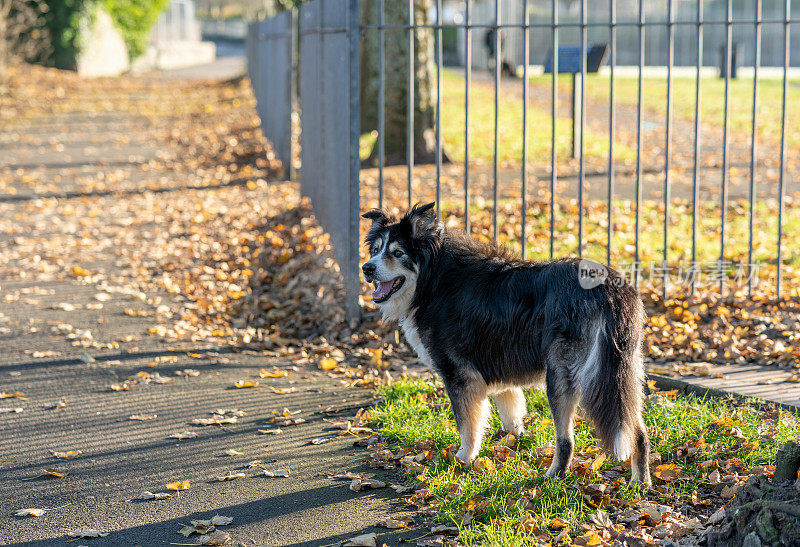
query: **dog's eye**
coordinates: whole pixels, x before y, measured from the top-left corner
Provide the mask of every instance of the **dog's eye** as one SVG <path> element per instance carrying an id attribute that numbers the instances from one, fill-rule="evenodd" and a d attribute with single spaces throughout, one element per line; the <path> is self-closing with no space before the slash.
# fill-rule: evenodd
<path id="1" fill-rule="evenodd" d="M 394 253 L 392 253 L 394 257 L 399 258 L 403 256 L 403 251 L 399 249 L 396 250 L 392 252 Z"/>

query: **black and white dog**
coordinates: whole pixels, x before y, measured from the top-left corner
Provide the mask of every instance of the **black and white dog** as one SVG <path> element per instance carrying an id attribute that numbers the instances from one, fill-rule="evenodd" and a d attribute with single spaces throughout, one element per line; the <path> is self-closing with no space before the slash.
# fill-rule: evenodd
<path id="1" fill-rule="evenodd" d="M 456 458 L 469 463 L 479 451 L 490 413 L 489 395 L 494 398 L 504 430 L 521 435 L 526 407 L 523 389 L 544 382 L 556 430 L 556 451 L 546 476 L 563 475 L 574 453 L 573 419 L 578 403 L 584 408 L 605 448 L 621 461 L 631 457 L 632 479 L 649 485 L 649 442 L 641 415 L 644 377 L 641 351 L 644 310 L 638 294 L 617 272 L 603 267 L 603 277 L 587 284 L 581 277 L 581 260 L 568 259 L 537 263 L 515 259 L 505 247 L 479 243 L 462 232 L 443 228 L 431 204 L 414 206 L 398 221 L 379 209 L 362 215 L 373 222 L 366 239 L 371 257 L 362 267 L 365 277 L 377 287 L 372 296 L 386 321 L 397 321 L 420 360 L 441 375 L 452 405 L 461 442 Z"/>

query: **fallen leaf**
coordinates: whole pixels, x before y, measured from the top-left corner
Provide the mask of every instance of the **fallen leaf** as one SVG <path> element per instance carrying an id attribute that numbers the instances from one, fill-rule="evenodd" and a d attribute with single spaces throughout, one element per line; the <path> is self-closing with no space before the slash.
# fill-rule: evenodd
<path id="1" fill-rule="evenodd" d="M 285 370 L 281 370 L 276 367 L 272 367 L 274 368 L 270 371 L 261 367 L 259 375 L 262 378 L 277 378 L 289 376 L 289 372 Z"/>
<path id="2" fill-rule="evenodd" d="M 53 455 L 58 458 L 65 459 L 74 458 L 82 455 L 82 450 L 71 450 L 69 451 L 51 451 Z"/>
<path id="3" fill-rule="evenodd" d="M 172 497 L 172 494 L 163 492 L 157 493 L 153 493 L 149 491 L 144 491 L 135 499 L 142 500 L 148 500 L 152 499 L 159 500 L 167 499 Z"/>
<path id="4" fill-rule="evenodd" d="M 387 486 L 385 482 L 375 479 L 367 479 L 355 478 L 349 486 L 349 489 L 356 492 L 364 490 L 371 489 L 383 488 Z"/>
<path id="5" fill-rule="evenodd" d="M 260 385 L 258 382 L 251 380 L 239 380 L 241 381 L 236 381 L 234 385 L 237 388 L 252 388 L 257 387 Z"/>
<path id="6" fill-rule="evenodd" d="M 229 456 L 238 456 L 243 455 L 243 453 L 234 449 L 229 449 L 225 451 L 225 454 Z"/>
<path id="7" fill-rule="evenodd" d="M 495 472 L 495 466 L 494 462 L 490 459 L 486 457 L 479 457 L 474 460 L 472 464 L 472 470 L 478 473 L 487 472 L 491 473 Z"/>
<path id="8" fill-rule="evenodd" d="M 285 468 L 287 469 L 267 470 L 265 469 L 263 472 L 264 475 L 268 477 L 289 477 L 290 473 L 290 468 Z"/>
<path id="9" fill-rule="evenodd" d="M 219 530 L 217 530 L 209 534 L 202 535 L 197 538 L 197 544 L 200 545 L 217 546 L 226 545 L 230 540 L 230 535 L 226 532 Z"/>
<path id="10" fill-rule="evenodd" d="M 554 517 L 549 521 L 547 526 L 552 530 L 562 530 L 568 528 L 569 524 L 566 520 L 558 517 Z"/>
<path id="11" fill-rule="evenodd" d="M 354 537 L 349 540 L 343 544 L 343 547 L 376 547 L 377 543 L 377 533 L 369 533 Z"/>
<path id="12" fill-rule="evenodd" d="M 680 478 L 683 467 L 679 465 L 671 463 L 664 464 L 659 464 L 653 469 L 652 474 L 662 481 L 667 482 Z"/>
<path id="13" fill-rule="evenodd" d="M 594 531 L 589 531 L 584 534 L 576 537 L 573 539 L 573 544 L 585 547 L 592 547 L 602 545 L 603 542 L 600 536 Z"/>
<path id="14" fill-rule="evenodd" d="M 410 525 L 415 521 L 409 517 L 400 517 L 398 518 L 388 518 L 378 522 L 377 526 L 380 526 L 391 529 L 396 529 L 405 528 Z"/>
<path id="15" fill-rule="evenodd" d="M 222 476 L 216 476 L 216 480 L 221 482 L 230 481 L 240 478 L 245 478 L 247 474 L 243 473 L 232 473 L 230 472 Z"/>
<path id="16" fill-rule="evenodd" d="M 0 408 L 0 414 L 7 413 L 19 413 L 23 412 L 24 409 L 21 407 L 14 407 L 10 408 Z"/>
<path id="17" fill-rule="evenodd" d="M 190 480 L 178 480 L 173 482 L 166 485 L 167 490 L 179 491 L 188 490 L 190 487 Z"/>
<path id="18" fill-rule="evenodd" d="M 191 431 L 183 431 L 183 432 L 171 434 L 168 438 L 173 438 L 181 440 L 182 439 L 190 439 L 199 437 L 198 433 Z"/>
<path id="19" fill-rule="evenodd" d="M 320 370 L 332 370 L 338 367 L 338 363 L 332 358 L 329 357 L 321 359 L 318 363 Z"/>
<path id="20" fill-rule="evenodd" d="M 276 388 L 273 386 L 267 386 L 273 393 L 280 394 L 289 394 L 294 393 L 297 391 L 295 387 L 283 388 Z"/>
<path id="21" fill-rule="evenodd" d="M 282 430 L 278 428 L 274 428 L 272 429 L 259 429 L 258 432 L 260 434 L 264 434 L 277 435 L 282 433 Z"/>
<path id="22" fill-rule="evenodd" d="M 20 509 L 15 512 L 15 516 L 20 517 L 38 517 L 43 515 L 46 511 L 45 509 L 35 508 L 28 508 L 24 509 Z"/>
<path id="23" fill-rule="evenodd" d="M 455 526 L 441 524 L 431 527 L 430 532 L 434 534 L 445 534 L 458 535 L 459 531 L 459 528 Z"/>
<path id="24" fill-rule="evenodd" d="M 145 421 L 152 420 L 157 418 L 157 414 L 134 414 L 129 417 L 129 420 L 140 421 Z"/>

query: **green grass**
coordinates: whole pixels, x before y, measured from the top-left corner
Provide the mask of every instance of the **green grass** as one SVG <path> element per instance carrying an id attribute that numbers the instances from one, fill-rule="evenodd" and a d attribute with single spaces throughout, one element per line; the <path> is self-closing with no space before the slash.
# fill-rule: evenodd
<path id="1" fill-rule="evenodd" d="M 469 103 L 470 147 L 469 153 L 471 160 L 494 161 L 494 84 L 474 80 L 471 84 Z M 463 161 L 465 148 L 464 137 L 465 111 L 465 81 L 463 75 L 447 69 L 443 74 L 443 138 L 447 152 L 456 161 Z M 499 131 L 498 161 L 520 162 L 522 153 L 522 125 L 523 104 L 521 92 L 521 84 L 504 82 L 501 87 L 498 115 Z M 529 101 L 528 108 L 528 152 L 530 161 L 549 163 L 551 152 L 551 117 L 548 106 L 543 108 Z M 568 112 L 562 112 L 558 119 L 556 139 L 557 153 L 560 158 L 565 158 L 570 154 L 571 140 L 571 124 Z M 585 136 L 585 151 L 588 158 L 608 159 L 608 134 L 598 134 L 587 129 Z M 615 144 L 615 158 L 619 161 L 635 159 L 635 150 L 620 143 Z M 509 91 L 511 85 L 515 87 L 514 92 Z"/>
<path id="2" fill-rule="evenodd" d="M 777 142 L 780 137 L 782 86 L 782 79 L 759 79 L 758 124 L 759 136 Z M 729 82 L 729 127 L 732 132 L 745 132 L 749 135 L 752 119 L 752 97 L 753 87 L 751 78 L 739 78 Z M 724 110 L 724 80 L 716 77 L 703 77 L 701 81 L 701 119 L 703 123 L 722 127 Z M 679 77 L 673 79 L 673 114 L 676 119 L 693 120 L 695 111 L 695 77 Z M 645 76 L 643 80 L 643 106 L 648 111 L 665 116 L 666 104 L 666 77 Z M 638 78 L 634 76 L 615 76 L 615 105 L 636 105 L 638 101 Z M 791 123 L 793 117 L 797 119 L 792 105 L 800 103 L 800 88 L 797 81 L 790 81 L 787 99 L 787 106 L 790 123 L 787 127 L 788 143 L 789 148 L 800 146 L 800 132 L 795 124 Z M 607 102 L 610 94 L 609 76 L 605 74 L 588 74 L 586 82 L 586 99 Z M 553 82 L 549 74 L 529 78 L 532 86 L 550 89 Z M 559 89 L 566 94 L 570 89 L 570 76 L 562 75 L 559 79 Z"/>
<path id="3" fill-rule="evenodd" d="M 536 545 L 535 539 L 515 525 L 528 512 L 543 532 L 554 517 L 566 520 L 574 531 L 595 509 L 582 496 L 580 486 L 605 481 L 599 476 L 585 477 L 571 471 L 564 478 L 556 480 L 545 479 L 534 449 L 555 441 L 545 394 L 539 391 L 527 392 L 528 417 L 525 435 L 517 448 L 518 457 L 498 464 L 494 472 L 462 471 L 437 452 L 459 442 L 451 411 L 441 387 L 418 380 L 402 380 L 382 390 L 383 401 L 373 414 L 374 426 L 393 449 L 412 446 L 415 440 L 429 438 L 435 442 L 434 456 L 429 462 L 425 482 L 432 495 L 429 501 L 436 521 L 461 526 L 459 541 L 467 545 Z M 800 420 L 793 414 L 759 407 L 691 396 L 672 398 L 668 396 L 645 406 L 644 416 L 653 451 L 660 453 L 663 462 L 674 462 L 682 466 L 686 478 L 671 482 L 653 481 L 662 491 L 645 492 L 623 480 L 613 483 L 612 505 L 644 497 L 662 504 L 685 500 L 692 491 L 708 489 L 711 485 L 699 463 L 713 459 L 739 458 L 747 468 L 771 463 L 778 448 L 787 440 L 800 435 Z M 587 421 L 579 420 L 576 429 L 576 453 L 596 450 L 597 442 Z M 696 443 L 701 436 L 708 445 L 692 457 L 678 460 L 677 450 L 688 443 Z M 770 419 L 778 430 L 773 440 L 756 442 Z M 478 506 L 471 524 L 461 525 L 468 503 Z M 488 448 L 499 440 L 495 433 L 485 440 L 480 456 L 492 456 Z M 538 490 L 527 509 L 517 500 L 532 489 Z M 741 430 L 745 440 L 739 441 L 725 430 L 733 424 Z M 490 431 L 497 432 L 501 423 L 493 412 Z M 602 464 L 601 471 L 613 468 L 619 464 L 609 458 Z M 408 474 L 408 483 L 413 484 L 418 479 Z M 721 420 L 724 426 L 715 428 L 712 424 Z"/>
<path id="4" fill-rule="evenodd" d="M 469 117 L 470 137 L 469 157 L 471 162 L 494 162 L 494 84 L 474 80 L 471 84 Z M 442 125 L 443 146 L 452 161 L 463 162 L 465 154 L 465 78 L 456 71 L 447 70 L 443 71 Z M 522 127 L 523 103 L 521 95 L 521 82 L 504 82 L 501 87 L 498 114 L 498 162 L 520 163 L 522 156 Z M 528 153 L 529 161 L 549 164 L 551 153 L 551 116 L 548 107 L 542 108 L 529 101 L 527 118 L 528 134 Z M 608 134 L 597 134 L 587 129 L 584 142 L 586 157 L 608 160 Z M 568 112 L 562 112 L 558 119 L 556 145 L 559 158 L 563 159 L 569 156 L 571 144 L 571 124 Z M 377 132 L 361 136 L 360 156 L 363 160 L 368 157 L 377 140 Z M 619 142 L 614 145 L 616 161 L 632 161 L 635 157 L 635 150 Z M 510 92 L 510 86 L 514 86 L 514 92 Z"/>
<path id="5" fill-rule="evenodd" d="M 492 162 L 494 155 L 494 83 L 473 80 L 470 93 L 470 158 L 474 161 Z M 445 150 L 454 161 L 464 160 L 465 82 L 462 71 L 446 69 L 443 73 L 443 138 Z M 501 98 L 499 108 L 499 161 L 520 162 L 522 149 L 522 101 L 519 83 L 504 81 L 501 85 Z M 780 140 L 782 79 L 760 79 L 759 84 L 758 125 L 759 138 L 776 144 Z M 550 106 L 528 101 L 529 161 L 549 163 L 551 146 L 551 125 Z M 729 128 L 731 132 L 749 134 L 752 120 L 752 79 L 741 78 L 730 81 Z M 722 127 L 724 108 L 724 80 L 714 77 L 704 77 L 701 81 L 701 119 L 704 124 Z M 695 108 L 695 79 L 691 77 L 673 78 L 673 119 L 693 120 Z M 665 116 L 666 102 L 666 78 L 648 76 L 644 78 L 643 105 L 650 116 Z M 800 147 L 800 124 L 796 123 L 797 114 L 791 106 L 800 103 L 800 82 L 791 80 L 787 97 L 788 107 L 787 143 L 789 148 Z M 615 81 L 615 105 L 636 105 L 638 100 L 638 77 L 616 76 Z M 609 76 L 605 74 L 588 74 L 586 82 L 586 100 L 606 103 L 610 97 Z M 559 158 L 568 158 L 571 144 L 570 111 L 562 108 L 559 113 L 556 144 Z M 608 136 L 606 132 L 596 133 L 587 129 L 585 140 L 586 157 L 606 160 L 608 153 Z M 617 140 L 615 144 L 616 161 L 633 161 L 636 151 Z M 550 74 L 529 77 L 532 87 L 549 90 L 552 83 Z M 373 135 L 362 135 L 362 159 L 367 156 L 377 138 Z M 561 93 L 569 93 L 571 76 L 561 74 L 558 85 Z"/>

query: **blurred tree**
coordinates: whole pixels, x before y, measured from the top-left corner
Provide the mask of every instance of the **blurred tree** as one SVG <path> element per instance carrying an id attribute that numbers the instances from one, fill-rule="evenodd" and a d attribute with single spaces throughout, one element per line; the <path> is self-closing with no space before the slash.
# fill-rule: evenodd
<path id="1" fill-rule="evenodd" d="M 389 29 L 384 31 L 385 118 L 385 151 L 387 164 L 403 164 L 406 160 L 407 143 L 408 57 L 408 34 L 406 30 Z M 414 151 L 415 163 L 432 163 L 435 159 L 435 93 L 434 34 L 431 28 L 422 28 L 414 30 Z M 378 71 L 379 55 L 379 33 L 375 30 L 367 30 L 362 41 L 361 86 L 361 113 L 362 133 L 377 129 L 379 75 Z M 384 24 L 408 24 L 408 2 L 394 0 L 384 2 Z M 414 0 L 414 19 L 416 24 L 427 24 L 433 8 L 433 0 Z M 377 24 L 379 3 L 375 1 L 362 2 L 362 24 Z M 369 162 L 374 162 L 377 151 L 376 145 Z"/>
<path id="2" fill-rule="evenodd" d="M 44 16 L 47 10 L 47 4 L 42 0 L 0 0 L 0 80 L 4 80 L 7 75 L 7 68 L 9 64 L 17 60 L 31 61 L 41 59 L 49 54 L 51 42 L 49 33 L 44 27 Z"/>

